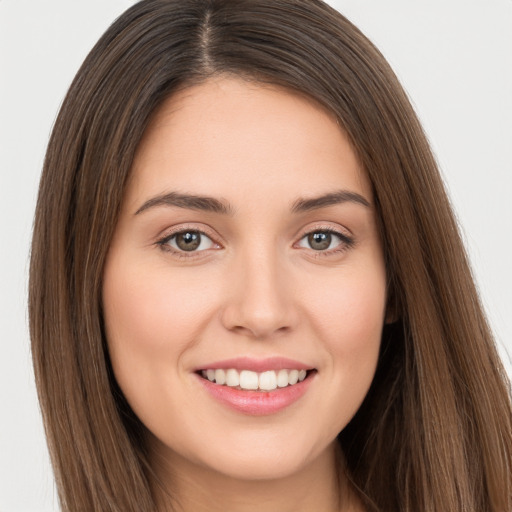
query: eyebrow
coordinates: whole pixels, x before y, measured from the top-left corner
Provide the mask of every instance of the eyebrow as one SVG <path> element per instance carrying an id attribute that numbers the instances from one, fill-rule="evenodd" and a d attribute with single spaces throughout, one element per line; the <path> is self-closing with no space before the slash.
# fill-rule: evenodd
<path id="1" fill-rule="evenodd" d="M 149 209 L 160 206 L 174 206 L 182 208 L 228 215 L 232 215 L 234 210 L 228 203 L 211 197 L 186 194 L 175 192 L 169 192 L 147 200 L 135 213 L 135 216 Z"/>
<path id="2" fill-rule="evenodd" d="M 292 209 L 292 213 L 300 213 L 318 209 L 338 204 L 349 202 L 359 204 L 370 209 L 371 205 L 370 202 L 364 197 L 357 193 L 345 190 L 341 190 L 335 192 L 308 199 L 301 198 L 294 202 Z"/>
<path id="3" fill-rule="evenodd" d="M 226 215 L 233 215 L 234 209 L 229 203 L 209 196 L 201 196 L 176 192 L 169 192 L 152 198 L 146 201 L 135 213 L 135 216 L 149 209 L 164 206 L 173 206 L 182 208 L 215 213 Z M 291 209 L 292 213 L 301 213 L 348 202 L 359 204 L 370 209 L 371 205 L 370 202 L 360 194 L 354 192 L 343 190 L 334 192 L 329 193 L 313 198 L 300 198 L 294 202 Z"/>

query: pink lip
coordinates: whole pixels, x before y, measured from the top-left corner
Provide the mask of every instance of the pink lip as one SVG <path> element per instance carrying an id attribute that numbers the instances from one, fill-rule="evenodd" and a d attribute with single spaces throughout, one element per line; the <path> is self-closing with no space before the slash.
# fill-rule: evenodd
<path id="1" fill-rule="evenodd" d="M 306 370 L 313 369 L 313 367 L 298 361 L 281 357 L 274 357 L 263 359 L 256 359 L 245 357 L 239 357 L 237 358 L 229 359 L 206 364 L 205 366 L 199 367 L 195 370 L 197 371 L 209 369 L 235 369 L 239 371 L 244 370 L 251 370 L 259 373 L 271 370 L 277 371 L 283 369 L 295 369 L 299 370 L 304 369 Z"/>
<path id="2" fill-rule="evenodd" d="M 216 400 L 222 404 L 238 412 L 249 415 L 258 416 L 269 415 L 274 414 L 286 408 L 299 400 L 307 391 L 314 380 L 317 371 L 308 372 L 306 379 L 293 385 L 282 388 L 277 388 L 271 391 L 250 391 L 217 384 L 206 379 L 198 373 L 195 374 L 200 383 L 207 392 Z M 226 368 L 226 366 L 221 365 L 220 368 Z M 227 368 L 234 368 L 228 365 Z M 249 369 L 246 365 L 244 369 Z M 268 370 L 268 365 L 264 367 Z M 295 365 L 291 368 L 297 368 Z M 285 365 L 284 368 L 290 367 Z"/>

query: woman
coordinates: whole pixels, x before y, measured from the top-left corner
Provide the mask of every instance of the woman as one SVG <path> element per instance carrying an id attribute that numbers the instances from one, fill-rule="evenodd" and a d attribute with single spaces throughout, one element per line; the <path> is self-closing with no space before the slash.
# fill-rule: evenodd
<path id="1" fill-rule="evenodd" d="M 450 207 L 424 134 L 404 93 L 383 57 L 349 21 L 319 1 L 149 1 L 139 2 L 116 21 L 88 56 L 70 89 L 52 134 L 41 184 L 35 224 L 31 267 L 30 316 L 36 377 L 63 510 L 380 510 L 511 510 L 511 423 L 509 389 L 479 302 Z"/>

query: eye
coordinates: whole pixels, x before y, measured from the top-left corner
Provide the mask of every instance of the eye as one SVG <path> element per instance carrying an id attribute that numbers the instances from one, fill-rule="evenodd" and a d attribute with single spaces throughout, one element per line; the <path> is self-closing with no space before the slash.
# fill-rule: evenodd
<path id="1" fill-rule="evenodd" d="M 179 252 L 197 252 L 206 250 L 214 247 L 217 245 L 204 233 L 197 230 L 185 230 L 174 234 L 165 238 L 158 243 L 164 247 L 169 247 L 173 250 Z"/>
<path id="2" fill-rule="evenodd" d="M 320 251 L 339 250 L 350 246 L 353 244 L 353 240 L 345 235 L 331 230 L 316 230 L 305 235 L 299 242 L 297 246 L 312 249 L 315 251 Z"/>

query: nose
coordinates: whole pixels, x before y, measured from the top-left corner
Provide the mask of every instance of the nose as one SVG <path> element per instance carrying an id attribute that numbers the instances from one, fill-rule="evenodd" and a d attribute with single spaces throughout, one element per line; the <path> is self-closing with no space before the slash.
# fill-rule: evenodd
<path id="1" fill-rule="evenodd" d="M 228 276 L 226 300 L 222 313 L 222 323 L 226 329 L 253 339 L 262 340 L 293 330 L 297 324 L 299 317 L 295 302 L 293 282 L 284 262 L 279 260 L 279 256 L 272 251 L 261 252 L 239 258 Z"/>

